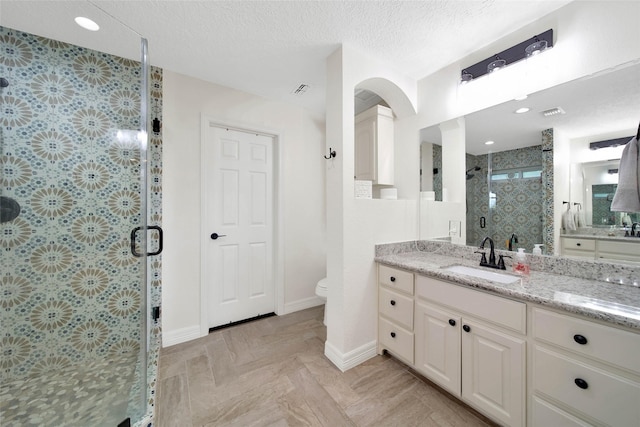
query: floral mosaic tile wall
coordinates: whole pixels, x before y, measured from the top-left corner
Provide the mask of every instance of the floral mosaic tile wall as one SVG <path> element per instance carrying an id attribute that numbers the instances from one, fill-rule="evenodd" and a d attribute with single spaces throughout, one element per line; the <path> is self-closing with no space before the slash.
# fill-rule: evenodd
<path id="1" fill-rule="evenodd" d="M 433 167 L 434 171 L 433 180 L 433 190 L 435 193 L 435 201 L 442 201 L 442 146 L 433 143 Z M 434 172 L 437 168 L 437 173 Z"/>
<path id="2" fill-rule="evenodd" d="M 19 202 L 22 210 L 16 219 L 0 225 L 0 243 L 2 250 L 0 285 L 0 314 L 1 330 L 0 377 L 1 381 L 43 374 L 73 364 L 81 364 L 137 351 L 146 338 L 141 336 L 141 261 L 130 253 L 129 234 L 140 222 L 140 179 L 139 148 L 135 135 L 140 126 L 139 119 L 140 63 L 7 28 L 0 26 L 0 73 L 11 85 L 0 90 L 2 113 L 0 117 L 1 156 L 0 193 Z M 150 179 L 149 198 L 149 225 L 161 225 L 161 134 L 151 134 L 149 148 Z M 162 69 L 152 68 L 150 110 L 161 119 L 162 97 Z M 151 306 L 160 305 L 160 257 L 148 259 L 151 272 Z M 159 325 L 154 325 L 153 348 L 159 336 Z"/>
<path id="3" fill-rule="evenodd" d="M 554 190 L 554 172 L 553 157 L 554 135 L 553 129 L 547 129 L 542 132 L 542 163 L 543 169 L 542 174 L 543 196 L 543 254 L 554 254 L 555 243 L 554 242 Z"/>
<path id="4" fill-rule="evenodd" d="M 467 181 L 467 245 L 478 245 L 484 237 L 491 236 L 497 248 L 506 249 L 508 240 L 512 234 L 517 234 L 518 242 L 513 248 L 524 247 L 527 252 L 531 252 L 535 243 L 542 243 L 543 207 L 543 191 L 541 178 L 524 178 L 517 177 L 491 182 L 491 192 L 495 195 L 494 208 L 490 208 L 488 180 L 487 182 L 488 155 L 474 156 L 466 154 L 466 170 L 477 166 L 481 167 L 481 171 L 472 171 L 473 177 Z M 492 172 L 520 170 L 540 166 L 542 162 L 541 146 L 534 146 L 520 149 L 491 153 Z M 486 227 L 482 228 L 480 218 L 486 218 Z"/>

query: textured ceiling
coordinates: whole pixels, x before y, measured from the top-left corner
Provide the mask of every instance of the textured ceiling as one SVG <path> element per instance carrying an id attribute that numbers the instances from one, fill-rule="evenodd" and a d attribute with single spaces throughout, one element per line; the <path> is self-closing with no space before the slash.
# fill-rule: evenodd
<path id="1" fill-rule="evenodd" d="M 131 58 L 139 58 L 139 43 L 133 30 L 148 39 L 151 64 L 170 70 L 272 99 L 295 103 L 318 112 L 325 112 L 325 59 L 343 43 L 368 55 L 383 58 L 411 77 L 421 78 L 450 64 L 568 3 L 568 0 L 541 1 L 507 0 L 343 1 L 102 1 L 50 1 L 1 0 L 0 5 L 0 25 Z M 91 33 L 76 26 L 72 19 L 81 13 L 101 24 L 101 32 Z M 310 85 L 308 92 L 298 96 L 291 94 L 302 83 Z"/>

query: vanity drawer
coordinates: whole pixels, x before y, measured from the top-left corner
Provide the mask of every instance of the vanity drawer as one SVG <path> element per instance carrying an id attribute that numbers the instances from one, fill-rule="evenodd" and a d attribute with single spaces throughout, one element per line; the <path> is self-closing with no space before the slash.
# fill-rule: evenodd
<path id="1" fill-rule="evenodd" d="M 404 359 L 411 364 L 413 364 L 414 358 L 414 337 L 412 333 L 396 325 L 381 317 L 379 317 L 379 340 L 383 347 L 385 348 L 393 354 Z"/>
<path id="2" fill-rule="evenodd" d="M 536 345 L 534 352 L 533 382 L 535 390 L 561 402 L 608 425 L 623 426 L 629 426 L 636 425 L 640 419 L 640 384 L 574 360 Z M 576 384 L 576 380 L 584 380 L 583 389 Z"/>
<path id="3" fill-rule="evenodd" d="M 563 240 L 563 249 L 569 249 L 587 251 L 595 251 L 596 245 L 595 240 L 591 239 L 569 238 L 564 237 Z"/>
<path id="4" fill-rule="evenodd" d="M 533 334 L 536 340 L 545 341 L 576 353 L 586 356 L 636 372 L 640 374 L 640 334 L 637 334 L 564 315 L 555 313 L 540 309 L 533 308 Z"/>
<path id="5" fill-rule="evenodd" d="M 422 276 L 417 276 L 416 283 L 416 294 L 420 297 L 478 317 L 483 320 L 492 322 L 496 324 L 526 335 L 526 304 L 474 290 L 428 277 Z"/>
<path id="6" fill-rule="evenodd" d="M 630 239 L 635 239 L 636 241 L 623 242 L 619 241 L 614 241 L 600 240 L 597 245 L 598 249 L 598 258 L 601 259 L 620 260 L 631 261 L 640 261 L 640 239 L 636 237 Z"/>
<path id="7" fill-rule="evenodd" d="M 391 291 L 383 287 L 379 287 L 379 313 L 408 330 L 413 330 L 413 299 Z"/>
<path id="8" fill-rule="evenodd" d="M 413 295 L 414 291 L 414 277 L 413 273 L 408 272 L 383 265 L 379 265 L 378 276 L 379 283 L 395 289 L 399 290 L 408 294 Z"/>
<path id="9" fill-rule="evenodd" d="M 534 395 L 533 400 L 532 414 L 533 422 L 533 427 L 547 427 L 551 426 L 556 427 L 589 427 L 589 424 L 563 411 L 551 404 Z"/>

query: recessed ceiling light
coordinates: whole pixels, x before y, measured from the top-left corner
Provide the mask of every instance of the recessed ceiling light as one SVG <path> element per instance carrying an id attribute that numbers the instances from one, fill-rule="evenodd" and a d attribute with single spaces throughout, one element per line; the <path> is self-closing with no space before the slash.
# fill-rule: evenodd
<path id="1" fill-rule="evenodd" d="M 494 141 L 490 140 L 488 141 L 487 142 L 486 140 L 485 145 L 490 145 L 494 144 Z"/>
<path id="2" fill-rule="evenodd" d="M 516 114 L 522 114 L 527 112 L 531 110 L 527 107 L 523 107 L 516 110 L 515 111 Z"/>
<path id="3" fill-rule="evenodd" d="M 528 95 L 524 94 L 522 95 L 513 99 L 517 100 L 515 101 L 519 101 L 524 100 L 528 98 Z"/>
<path id="4" fill-rule="evenodd" d="M 75 18 L 75 22 L 81 27 L 90 31 L 98 31 L 100 28 L 98 24 L 92 20 L 88 18 L 79 16 Z"/>

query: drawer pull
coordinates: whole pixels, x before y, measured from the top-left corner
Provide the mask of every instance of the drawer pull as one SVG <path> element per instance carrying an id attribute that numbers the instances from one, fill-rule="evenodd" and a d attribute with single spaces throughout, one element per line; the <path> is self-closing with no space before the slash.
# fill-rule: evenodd
<path id="1" fill-rule="evenodd" d="M 396 305 L 396 301 L 394 300 L 390 300 L 390 305 L 394 306 Z"/>
<path id="2" fill-rule="evenodd" d="M 470 332 L 471 329 L 470 326 L 466 325 L 463 325 L 463 330 L 466 332 Z"/>
<path id="3" fill-rule="evenodd" d="M 449 321 L 448 321 L 451 326 L 455 326 L 456 325 L 456 321 L 453 319 L 449 319 Z"/>
<path id="4" fill-rule="evenodd" d="M 586 337 L 585 337 L 581 335 L 577 334 L 573 336 L 575 342 L 581 345 L 586 345 L 588 341 Z"/>
<path id="5" fill-rule="evenodd" d="M 396 333 L 395 332 L 391 332 L 390 335 L 393 339 L 394 338 L 396 337 Z"/>
<path id="6" fill-rule="evenodd" d="M 390 279 L 391 282 L 395 282 L 396 280 L 397 279 L 393 276 L 391 276 Z"/>
<path id="7" fill-rule="evenodd" d="M 582 389 L 587 389 L 588 387 L 588 383 L 584 380 L 580 378 L 576 378 L 575 381 L 574 381 L 577 386 Z"/>

